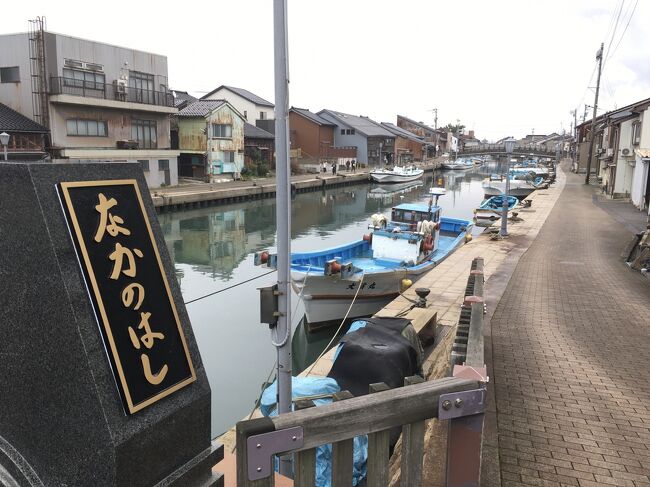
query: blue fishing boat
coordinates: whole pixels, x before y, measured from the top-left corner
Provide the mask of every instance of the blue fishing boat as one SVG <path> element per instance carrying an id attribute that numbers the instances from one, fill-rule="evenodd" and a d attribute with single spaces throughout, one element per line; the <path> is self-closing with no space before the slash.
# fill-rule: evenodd
<path id="1" fill-rule="evenodd" d="M 291 253 L 291 270 L 292 284 L 295 292 L 301 294 L 304 301 L 307 319 L 310 324 L 374 314 L 396 297 L 402 291 L 429 270 L 433 268 L 471 237 L 471 228 L 473 224 L 470 220 L 441 217 L 441 209 L 437 204 L 437 198 L 445 192 L 436 187 L 430 203 L 415 203 L 401 204 L 392 208 L 390 220 L 382 214 L 376 214 L 371 217 L 370 232 L 361 239 L 351 243 L 331 248 L 301 253 Z"/>
<path id="2" fill-rule="evenodd" d="M 482 202 L 482 204 L 474 211 L 477 224 L 487 221 L 492 221 L 500 219 L 503 209 L 504 195 L 496 195 L 498 196 L 493 196 Z M 507 196 L 508 212 L 509 212 L 516 208 L 519 204 L 519 200 L 514 196 Z"/>

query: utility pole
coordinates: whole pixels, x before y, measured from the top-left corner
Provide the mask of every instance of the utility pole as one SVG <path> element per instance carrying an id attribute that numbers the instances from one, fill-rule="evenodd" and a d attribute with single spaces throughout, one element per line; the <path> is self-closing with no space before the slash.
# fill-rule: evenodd
<path id="1" fill-rule="evenodd" d="M 279 414 L 290 412 L 292 404 L 291 314 L 290 261 L 291 240 L 290 235 L 291 221 L 289 144 L 288 135 L 289 131 L 288 102 L 289 82 L 287 34 L 287 0 L 273 0 L 274 24 L 274 70 L 275 92 L 275 135 L 277 187 L 276 197 L 277 248 L 278 321 L 274 331 L 277 354 L 277 401 Z M 291 467 L 283 456 L 280 463 L 281 473 L 287 473 Z"/>
<path id="2" fill-rule="evenodd" d="M 595 128 L 597 113 L 598 100 L 602 66 L 602 62 L 604 43 L 601 43 L 601 46 L 597 54 L 596 58 L 599 62 L 597 82 L 591 127 L 590 140 L 586 172 L 585 180 L 585 184 L 589 184 L 590 173 L 591 169 L 591 163 L 595 138 Z"/>
<path id="3" fill-rule="evenodd" d="M 437 131 L 438 125 L 437 127 L 438 117 L 438 109 L 436 108 L 429 110 L 434 113 L 434 127 Z"/>
<path id="4" fill-rule="evenodd" d="M 571 132 L 572 136 L 572 162 L 574 163 L 576 162 L 577 148 L 577 109 L 574 109 L 571 114 L 573 115 L 573 123 Z"/>

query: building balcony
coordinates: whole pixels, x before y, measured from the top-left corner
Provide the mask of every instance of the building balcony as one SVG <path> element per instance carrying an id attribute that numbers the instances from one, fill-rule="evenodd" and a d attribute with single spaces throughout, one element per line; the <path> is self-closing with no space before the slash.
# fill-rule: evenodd
<path id="1" fill-rule="evenodd" d="M 149 111 L 161 113 L 176 113 L 178 110 L 174 106 L 173 95 L 168 92 L 154 91 L 131 87 L 116 83 L 110 84 L 99 83 L 60 77 L 50 77 L 50 102 L 55 103 L 60 103 L 129 110 Z"/>

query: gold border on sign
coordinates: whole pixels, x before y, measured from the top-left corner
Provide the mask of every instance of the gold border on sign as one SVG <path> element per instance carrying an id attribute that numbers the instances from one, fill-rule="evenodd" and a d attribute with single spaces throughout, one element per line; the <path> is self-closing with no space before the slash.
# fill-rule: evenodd
<path id="1" fill-rule="evenodd" d="M 70 217 L 88 273 L 97 303 L 119 377 L 130 413 L 135 413 L 180 389 L 196 380 L 196 375 L 175 305 L 152 230 L 136 179 L 122 180 L 88 181 L 62 182 L 60 184 Z M 133 185 L 156 257 L 168 297 L 191 373 L 189 377 L 169 387 L 150 398 L 137 404 L 133 404 L 130 392 L 122 367 L 119 355 L 117 351 L 109 322 L 86 246 L 77 218 L 68 189 L 72 188 L 106 186 L 122 186 L 125 185 Z"/>

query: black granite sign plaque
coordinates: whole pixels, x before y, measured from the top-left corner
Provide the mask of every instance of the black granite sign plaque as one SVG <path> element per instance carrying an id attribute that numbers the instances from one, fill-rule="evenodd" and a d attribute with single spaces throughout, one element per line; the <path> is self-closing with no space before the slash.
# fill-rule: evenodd
<path id="1" fill-rule="evenodd" d="M 136 180 L 108 180 L 100 181 L 64 182 L 59 184 L 60 197 L 68 225 L 76 250 L 116 382 L 126 409 L 130 413 L 135 413 L 196 380 L 196 376 L 169 286 Z"/>

